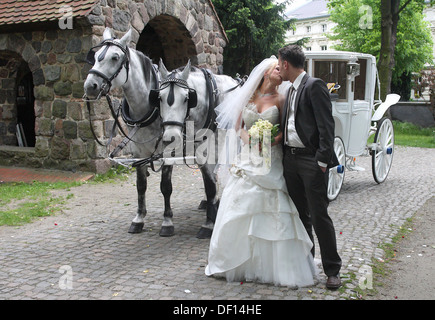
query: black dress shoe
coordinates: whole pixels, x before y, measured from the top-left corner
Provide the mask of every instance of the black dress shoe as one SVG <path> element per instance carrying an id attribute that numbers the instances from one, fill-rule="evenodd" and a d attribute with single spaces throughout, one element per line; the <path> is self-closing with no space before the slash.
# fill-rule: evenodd
<path id="1" fill-rule="evenodd" d="M 329 289 L 338 289 L 341 285 L 341 280 L 339 276 L 338 275 L 336 276 L 329 276 L 326 282 L 326 287 Z"/>

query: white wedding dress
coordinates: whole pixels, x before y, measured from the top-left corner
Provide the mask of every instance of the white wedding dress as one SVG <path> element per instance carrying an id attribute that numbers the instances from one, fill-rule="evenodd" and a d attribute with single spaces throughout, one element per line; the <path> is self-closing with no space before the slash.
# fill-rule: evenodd
<path id="1" fill-rule="evenodd" d="M 231 174 L 222 194 L 216 221 L 210 243 L 208 262 L 204 273 L 209 276 L 223 277 L 230 281 L 254 281 L 294 287 L 312 286 L 317 273 L 311 252 L 312 243 L 300 219 L 296 208 L 288 194 L 283 174 L 282 157 L 282 148 L 280 144 L 272 147 L 272 157 L 270 171 L 266 174 L 259 174 L 252 162 L 243 159 L 237 166 L 231 168 Z M 259 118 L 267 120 L 274 124 L 279 123 L 279 111 L 276 105 L 259 114 L 254 104 L 250 103 L 243 110 L 243 119 L 248 130 Z M 242 148 L 249 148 L 248 144 Z"/>

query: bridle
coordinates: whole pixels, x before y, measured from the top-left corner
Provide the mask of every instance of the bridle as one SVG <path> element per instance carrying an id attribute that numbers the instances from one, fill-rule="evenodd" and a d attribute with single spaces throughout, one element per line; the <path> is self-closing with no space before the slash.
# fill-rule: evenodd
<path id="1" fill-rule="evenodd" d="M 97 96 L 94 100 L 99 100 L 103 94 L 106 97 L 108 104 L 115 121 L 109 141 L 106 146 L 110 144 L 115 131 L 115 127 L 118 126 L 125 138 L 121 144 L 112 152 L 111 156 L 118 152 L 130 141 L 137 143 L 145 143 L 154 140 L 155 138 L 140 142 L 132 140 L 132 138 L 138 129 L 148 126 L 158 118 L 159 113 L 157 108 L 153 108 L 139 120 L 130 118 L 129 106 L 125 98 L 123 100 L 121 105 L 116 112 L 109 94 L 111 88 L 113 79 L 117 77 L 124 66 L 126 70 L 126 79 L 124 83 L 127 83 L 129 77 L 130 53 L 128 46 L 124 47 L 118 42 L 114 41 L 117 38 L 111 38 L 103 41 L 98 45 L 91 48 L 87 54 L 86 61 L 93 66 L 95 63 L 95 55 L 101 48 L 105 47 L 103 51 L 97 57 L 98 61 L 103 61 L 111 45 L 118 47 L 124 54 L 121 63 L 113 75 L 109 77 L 105 74 L 93 68 L 90 69 L 88 73 L 97 75 L 103 79 L 103 84 Z M 125 133 L 118 119 L 120 113 L 124 121 L 128 126 L 133 127 L 129 134 Z M 156 85 L 159 81 L 157 72 L 154 66 L 152 66 L 152 72 Z M 90 105 L 90 101 L 86 94 L 82 97 L 86 102 L 89 114 L 91 114 Z M 97 143 L 104 146 L 97 138 L 90 119 L 89 117 L 91 130 Z"/>
<path id="2" fill-rule="evenodd" d="M 118 76 L 121 71 L 123 67 L 125 67 L 127 76 L 126 77 L 125 84 L 128 80 L 129 69 L 130 59 L 130 54 L 128 46 L 124 47 L 119 43 L 114 41 L 115 38 L 105 40 L 98 45 L 91 48 L 87 55 L 86 60 L 89 64 L 94 65 L 96 61 L 95 60 L 95 54 L 100 48 L 105 47 L 103 51 L 99 55 L 97 58 L 99 62 L 104 60 L 108 50 L 112 45 L 118 47 L 124 54 L 122 61 L 118 68 L 113 75 L 109 77 L 105 74 L 95 69 L 91 68 L 88 73 L 97 75 L 103 79 L 103 84 L 99 93 L 95 100 L 99 100 L 99 99 L 104 92 L 109 92 L 112 85 L 112 81 Z"/>
<path id="3" fill-rule="evenodd" d="M 173 72 L 169 77 L 161 82 L 159 89 L 151 89 L 149 97 L 149 101 L 151 105 L 156 108 L 160 108 L 160 104 L 161 98 L 160 91 L 170 86 L 170 91 L 167 100 L 168 105 L 171 106 L 173 105 L 175 100 L 174 93 L 174 86 L 177 85 L 177 86 L 188 90 L 188 95 L 187 93 L 186 100 L 188 105 L 186 114 L 185 119 L 189 118 L 189 113 L 190 109 L 197 106 L 197 93 L 195 89 L 190 88 L 186 80 L 176 78 Z M 162 121 L 161 126 L 173 125 L 183 127 L 185 126 L 185 122 L 171 121 Z"/>

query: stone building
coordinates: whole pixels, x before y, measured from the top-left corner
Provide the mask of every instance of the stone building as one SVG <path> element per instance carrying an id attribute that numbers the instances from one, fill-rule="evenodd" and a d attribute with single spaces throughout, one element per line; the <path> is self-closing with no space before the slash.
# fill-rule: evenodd
<path id="1" fill-rule="evenodd" d="M 10 165 L 40 167 L 84 171 L 103 172 L 109 167 L 105 149 L 96 144 L 89 127 L 89 116 L 82 100 L 84 82 L 91 67 L 84 61 L 88 50 L 102 41 L 104 28 L 111 27 L 118 38 L 132 27 L 134 36 L 131 46 L 143 52 L 156 62 L 162 58 L 169 70 L 184 65 L 189 58 L 197 66 L 209 68 L 218 74 L 223 65 L 223 50 L 228 40 L 211 0 L 87 0 L 76 1 L 28 0 L 16 1 L 6 0 L 0 2 L 0 165 Z M 108 108 L 103 102 L 94 104 L 92 116 L 93 126 L 102 137 L 113 122 Z"/>

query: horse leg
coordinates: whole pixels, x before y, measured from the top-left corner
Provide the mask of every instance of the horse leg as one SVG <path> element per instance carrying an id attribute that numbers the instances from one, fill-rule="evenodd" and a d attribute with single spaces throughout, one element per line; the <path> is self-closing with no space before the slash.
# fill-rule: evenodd
<path id="1" fill-rule="evenodd" d="M 163 237 L 168 237 L 174 235 L 174 228 L 172 220 L 173 214 L 170 204 L 170 199 L 172 192 L 172 185 L 171 178 L 173 166 L 163 166 L 162 171 L 162 176 L 160 186 L 161 191 L 164 197 L 164 202 L 165 206 L 164 213 L 164 218 L 161 229 L 159 235 Z"/>
<path id="2" fill-rule="evenodd" d="M 216 178 L 212 168 L 209 165 L 205 164 L 200 169 L 202 173 L 205 190 L 207 200 L 206 213 L 206 222 L 200 229 L 197 235 L 197 238 L 202 239 L 206 239 L 211 238 L 212 233 L 217 214 L 218 209 L 219 201 L 217 197 L 217 191 Z"/>
<path id="3" fill-rule="evenodd" d="M 148 174 L 146 165 L 137 167 L 136 174 L 137 175 L 136 179 L 136 183 L 138 199 L 138 208 L 136 217 L 133 219 L 132 223 L 128 232 L 131 233 L 139 233 L 142 231 L 144 224 L 144 219 L 147 213 L 146 209 L 145 194 L 147 187 L 147 176 Z"/>

